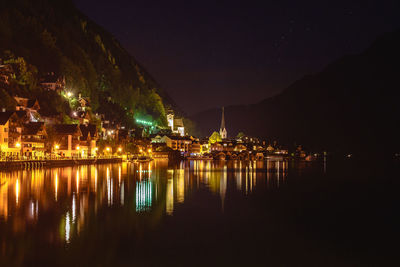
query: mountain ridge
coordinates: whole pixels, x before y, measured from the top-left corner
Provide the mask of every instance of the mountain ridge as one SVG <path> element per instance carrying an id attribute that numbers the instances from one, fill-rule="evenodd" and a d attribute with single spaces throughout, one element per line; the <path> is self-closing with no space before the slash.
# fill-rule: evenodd
<path id="1" fill-rule="evenodd" d="M 398 123 L 399 111 L 394 100 L 399 86 L 399 81 L 395 78 L 400 69 L 396 62 L 400 59 L 400 53 L 396 48 L 400 43 L 400 30 L 382 35 L 365 51 L 359 54 L 344 56 L 328 65 L 319 72 L 299 79 L 289 86 L 279 94 L 251 105 L 236 105 L 225 107 L 225 114 L 228 133 L 233 136 L 240 131 L 272 141 L 277 140 L 288 145 L 299 143 L 303 144 L 313 149 L 323 149 L 343 151 L 362 151 L 369 147 L 376 151 L 385 150 L 398 151 L 399 143 L 394 136 L 399 133 L 394 124 Z M 192 116 L 193 121 L 197 122 L 204 136 L 218 127 L 220 116 L 220 110 L 212 109 Z M 380 130 L 385 131 L 384 135 Z"/>

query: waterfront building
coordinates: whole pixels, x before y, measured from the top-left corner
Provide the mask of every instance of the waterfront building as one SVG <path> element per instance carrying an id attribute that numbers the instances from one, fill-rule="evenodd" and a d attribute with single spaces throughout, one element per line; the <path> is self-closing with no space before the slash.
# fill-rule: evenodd
<path id="1" fill-rule="evenodd" d="M 45 156 L 45 144 L 47 137 L 47 133 L 43 122 L 30 122 L 32 123 L 24 124 L 23 127 L 21 140 L 21 144 L 22 156 L 30 158 L 36 158 Z"/>
<path id="2" fill-rule="evenodd" d="M 82 135 L 79 125 L 75 124 L 58 124 L 54 125 L 55 135 L 56 140 L 54 146 L 56 153 L 66 157 L 70 157 L 74 156 L 76 157 L 81 155 L 80 148 L 80 138 Z"/>
<path id="3" fill-rule="evenodd" d="M 79 143 L 80 149 L 80 154 L 82 157 L 89 156 L 96 156 L 97 154 L 97 150 L 96 143 L 98 139 L 98 134 L 96 125 L 92 124 L 85 125 L 81 124 L 79 127 L 82 134 L 80 138 L 80 145 Z"/>
<path id="4" fill-rule="evenodd" d="M 224 107 L 222 107 L 222 115 L 221 124 L 220 131 L 220 135 L 222 139 L 227 139 L 227 131 L 225 125 L 224 111 Z"/>
<path id="5" fill-rule="evenodd" d="M 0 154 L 1 158 L 9 157 L 18 158 L 20 155 L 21 147 L 20 149 L 21 143 L 21 137 L 22 127 L 17 116 L 14 111 L 7 111 L 3 110 L 0 114 Z"/>
<path id="6" fill-rule="evenodd" d="M 151 143 L 156 144 L 165 143 L 167 147 L 170 147 L 171 149 L 179 151 L 185 153 L 190 153 L 190 149 L 191 147 L 192 141 L 189 137 L 185 137 L 173 135 L 168 136 L 166 135 L 162 136 L 158 135 L 151 139 Z"/>

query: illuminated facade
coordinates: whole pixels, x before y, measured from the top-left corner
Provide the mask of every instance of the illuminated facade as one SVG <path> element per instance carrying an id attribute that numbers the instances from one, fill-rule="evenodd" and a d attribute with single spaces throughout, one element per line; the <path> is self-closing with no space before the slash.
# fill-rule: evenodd
<path id="1" fill-rule="evenodd" d="M 222 139 L 226 139 L 227 137 L 227 131 L 225 126 L 224 111 L 224 107 L 222 107 L 222 117 L 220 131 L 220 135 Z"/>
<path id="2" fill-rule="evenodd" d="M 171 111 L 167 116 L 168 126 L 170 127 L 172 132 L 175 133 L 179 134 L 181 136 L 185 136 L 185 129 L 184 125 L 183 120 L 182 118 L 174 118 L 174 115 Z"/>

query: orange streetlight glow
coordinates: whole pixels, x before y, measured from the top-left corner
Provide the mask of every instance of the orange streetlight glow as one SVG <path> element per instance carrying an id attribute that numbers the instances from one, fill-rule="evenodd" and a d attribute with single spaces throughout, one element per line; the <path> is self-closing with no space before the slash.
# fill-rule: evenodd
<path id="1" fill-rule="evenodd" d="M 22 147 L 21 146 L 21 145 L 18 141 L 16 144 L 17 149 L 18 148 Z"/>
<path id="2" fill-rule="evenodd" d="M 80 150 L 80 147 L 78 146 L 75 148 L 78 150 Z"/>
<path id="3" fill-rule="evenodd" d="M 57 151 L 59 149 L 59 145 L 55 145 L 56 146 L 54 147 Z"/>

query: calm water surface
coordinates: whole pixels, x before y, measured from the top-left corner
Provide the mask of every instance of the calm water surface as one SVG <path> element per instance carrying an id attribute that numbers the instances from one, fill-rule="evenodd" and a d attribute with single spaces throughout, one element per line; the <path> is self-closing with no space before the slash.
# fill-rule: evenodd
<path id="1" fill-rule="evenodd" d="M 397 169 L 347 162 L 327 164 L 323 162 L 305 163 L 270 161 L 245 162 L 235 161 L 186 161 L 175 163 L 164 161 L 155 161 L 150 163 L 140 164 L 124 163 L 120 164 L 9 172 L 0 172 L 0 266 L 44 266 L 48 265 L 81 266 L 93 265 L 98 266 L 217 266 L 335 266 L 396 265 L 396 254 L 398 246 L 399 177 Z"/>

